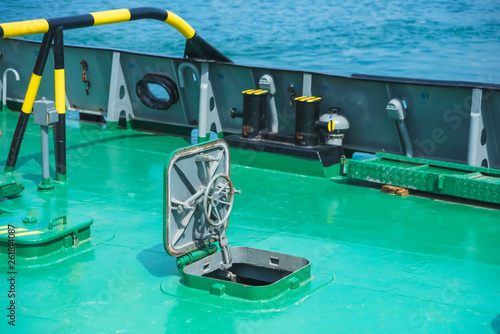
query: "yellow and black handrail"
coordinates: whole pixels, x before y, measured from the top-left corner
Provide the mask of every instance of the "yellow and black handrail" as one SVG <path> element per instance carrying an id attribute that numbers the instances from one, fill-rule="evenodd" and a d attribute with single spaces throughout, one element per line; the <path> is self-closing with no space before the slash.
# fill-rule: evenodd
<path id="1" fill-rule="evenodd" d="M 121 9 L 97 12 L 81 15 L 48 19 L 39 19 L 0 24 L 0 38 L 7 38 L 46 33 L 61 27 L 65 30 L 117 23 L 122 22 L 145 19 L 154 19 L 162 21 L 174 27 L 188 39 L 194 37 L 195 33 L 194 29 L 185 21 L 174 13 L 162 9 L 147 7 L 128 9 Z"/>
<path id="2" fill-rule="evenodd" d="M 63 34 L 64 30 L 81 28 L 144 19 L 154 19 L 162 21 L 177 29 L 186 39 L 184 57 L 221 62 L 231 63 L 230 59 L 226 57 L 211 45 L 202 39 L 188 23 L 172 12 L 157 8 L 144 7 L 140 8 L 112 10 L 73 16 L 49 19 L 40 19 L 0 24 L 0 38 L 18 37 L 43 33 L 44 35 L 23 105 L 21 114 L 14 134 L 5 169 L 6 172 L 14 171 L 20 148 L 32 108 L 36 97 L 52 42 L 54 42 L 55 98 L 56 108 L 59 114 L 59 121 L 56 126 L 55 134 L 57 146 L 56 151 L 56 171 L 58 180 L 66 180 L 66 143 L 65 120 L 65 84 L 64 65 Z"/>
<path id="3" fill-rule="evenodd" d="M 187 39 L 184 57 L 189 58 L 196 58 L 224 62 L 231 62 L 231 60 L 225 56 L 208 43 L 201 38 L 187 22 L 175 14 L 169 11 L 157 8 L 149 7 L 140 7 L 142 8 L 125 9 L 121 9 L 97 12 L 81 15 L 48 19 L 39 19 L 0 24 L 0 38 L 4 38 L 17 37 L 52 32 L 61 27 L 65 30 L 110 24 L 122 22 L 146 19 L 153 19 L 162 21 L 170 25 L 176 29 Z"/>

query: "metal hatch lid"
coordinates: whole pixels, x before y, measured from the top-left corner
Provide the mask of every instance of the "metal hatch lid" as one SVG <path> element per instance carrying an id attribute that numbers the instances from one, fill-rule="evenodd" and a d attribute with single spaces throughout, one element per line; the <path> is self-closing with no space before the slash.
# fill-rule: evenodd
<path id="1" fill-rule="evenodd" d="M 164 223 L 163 236 L 165 249 L 171 256 L 178 257 L 206 247 L 214 242 L 224 238 L 233 201 L 235 191 L 229 178 L 230 170 L 230 153 L 228 145 L 224 140 L 216 140 L 184 148 L 179 149 L 172 154 L 164 169 Z"/>

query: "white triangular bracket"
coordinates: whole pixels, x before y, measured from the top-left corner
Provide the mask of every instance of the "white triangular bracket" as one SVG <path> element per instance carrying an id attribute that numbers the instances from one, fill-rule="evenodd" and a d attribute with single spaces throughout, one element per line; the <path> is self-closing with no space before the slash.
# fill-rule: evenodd
<path id="1" fill-rule="evenodd" d="M 202 63 L 201 66 L 200 98 L 199 105 L 199 114 L 198 137 L 198 142 L 200 143 L 209 140 L 210 131 L 212 124 L 215 124 L 216 130 L 219 138 L 222 137 L 222 129 L 215 97 L 214 95 L 209 76 L 209 63 Z"/>
<path id="2" fill-rule="evenodd" d="M 472 92 L 470 123 L 468 147 L 467 164 L 473 166 L 477 166 L 490 167 L 491 162 L 488 155 L 487 145 L 492 139 L 487 139 L 486 134 L 487 129 L 487 125 L 484 121 L 485 116 L 482 111 L 482 99 L 483 93 L 482 89 L 474 88 Z M 494 131 L 488 131 L 488 136 L 492 137 Z"/>
<path id="3" fill-rule="evenodd" d="M 113 129 L 117 125 L 121 113 L 124 111 L 127 122 L 134 117 L 132 105 L 120 61 L 120 52 L 113 52 L 112 66 L 110 84 L 109 98 L 108 102 L 107 119 L 108 125 L 112 125 Z"/>

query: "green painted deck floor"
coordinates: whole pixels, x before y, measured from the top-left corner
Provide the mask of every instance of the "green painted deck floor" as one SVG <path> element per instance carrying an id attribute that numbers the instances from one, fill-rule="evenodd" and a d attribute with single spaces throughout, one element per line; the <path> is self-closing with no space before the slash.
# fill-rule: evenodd
<path id="1" fill-rule="evenodd" d="M 231 245 L 271 250 L 307 258 L 312 262 L 313 281 L 285 299 L 262 302 L 249 302 L 226 296 L 218 297 L 182 286 L 174 260 L 163 249 L 162 205 L 163 169 L 171 151 L 188 144 L 184 139 L 125 130 L 105 132 L 100 125 L 69 120 L 67 125 L 68 151 L 68 181 L 49 193 L 37 192 L 37 184 L 41 181 L 40 129 L 31 122 L 26 133 L 15 173 L 3 177 L 24 183 L 25 189 L 21 196 L 0 202 L 0 208 L 13 211 L 44 210 L 52 214 L 87 215 L 93 218 L 91 248 L 80 254 L 49 265 L 17 269 L 16 328 L 7 325 L 7 257 L 0 257 L 2 275 L 0 287 L 1 333 L 191 333 L 209 329 L 225 333 L 304 333 L 308 332 L 363 333 L 500 333 L 500 223 L 499 210 L 416 196 L 400 197 L 381 193 L 379 188 L 366 187 L 339 179 L 325 179 L 233 165 L 231 177 L 236 188 L 243 191 L 236 199 L 227 233 Z M 0 156 L 3 167 L 19 114 L 4 113 L 0 115 Z"/>

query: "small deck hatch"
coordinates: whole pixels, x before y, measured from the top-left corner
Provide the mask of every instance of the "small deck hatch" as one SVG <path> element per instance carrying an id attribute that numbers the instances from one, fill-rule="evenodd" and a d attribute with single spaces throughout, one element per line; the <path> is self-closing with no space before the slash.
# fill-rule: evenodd
<path id="1" fill-rule="evenodd" d="M 230 247 L 226 235 L 227 226 L 235 195 L 240 192 L 235 190 L 230 179 L 230 156 L 228 144 L 222 140 L 218 140 L 180 149 L 173 153 L 165 169 L 164 198 L 164 245 L 167 252 L 177 258 L 177 265 L 184 285 L 190 287 L 207 291 L 214 295 L 220 296 L 225 294 L 236 297 L 251 300 L 269 299 L 286 292 L 300 287 L 311 279 L 310 261 L 304 258 L 263 250 L 244 247 Z"/>
<path id="2" fill-rule="evenodd" d="M 91 234 L 90 229 L 93 219 L 87 216 L 69 215 L 57 215 L 45 214 L 38 210 L 23 210 L 23 212 L 16 212 L 11 215 L 2 218 L 2 223 L 0 227 L 0 254 L 3 256 L 9 254 L 9 247 L 15 247 L 16 263 L 21 266 L 41 265 L 57 261 L 74 254 L 86 248 Z"/>

